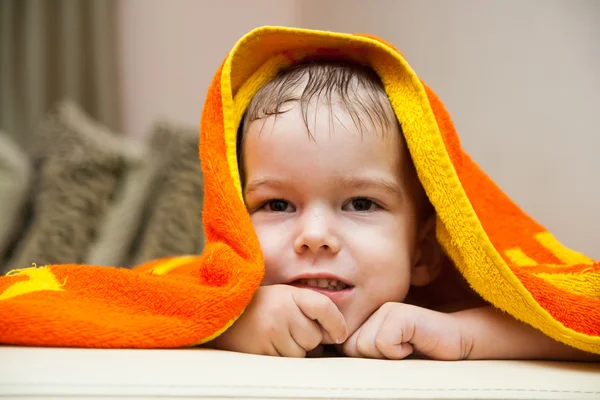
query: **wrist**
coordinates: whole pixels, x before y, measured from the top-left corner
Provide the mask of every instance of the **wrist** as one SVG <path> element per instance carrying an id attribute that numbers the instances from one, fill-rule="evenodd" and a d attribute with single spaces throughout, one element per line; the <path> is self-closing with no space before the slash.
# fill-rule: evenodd
<path id="1" fill-rule="evenodd" d="M 452 314 L 457 320 L 464 341 L 468 351 L 467 359 L 512 359 L 576 361 L 600 361 L 600 355 L 589 354 L 561 343 L 528 325 L 499 310 L 492 307 L 482 307 L 457 312 Z"/>
<path id="2" fill-rule="evenodd" d="M 525 332 L 527 327 L 491 307 L 479 307 L 451 313 L 458 325 L 465 352 L 465 359 L 515 359 L 520 358 L 521 349 L 525 343 L 523 339 L 527 339 Z"/>
<path id="3" fill-rule="evenodd" d="M 458 338 L 459 338 L 460 354 L 459 360 L 464 360 L 473 359 L 473 353 L 475 345 L 475 337 L 472 324 L 470 319 L 460 312 L 456 312 L 447 314 L 448 318 L 452 321 L 452 325 L 457 332 Z"/>

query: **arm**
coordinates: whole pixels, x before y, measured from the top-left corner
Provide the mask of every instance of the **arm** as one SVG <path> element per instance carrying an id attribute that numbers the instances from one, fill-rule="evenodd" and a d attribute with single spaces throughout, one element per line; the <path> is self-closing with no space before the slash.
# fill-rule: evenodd
<path id="1" fill-rule="evenodd" d="M 467 349 L 467 359 L 536 359 L 568 361 L 600 362 L 600 355 L 587 353 L 558 342 L 539 331 L 492 307 L 482 307 L 455 312 L 451 314 L 458 323 L 460 332 Z"/>
<path id="2" fill-rule="evenodd" d="M 444 313 L 402 303 L 386 303 L 372 315 L 345 342 L 342 349 L 346 355 L 354 357 L 402 359 L 413 353 L 437 360 L 490 359 L 512 359 L 578 361 L 600 361 L 600 356 L 583 352 L 558 342 L 529 326 L 491 307 L 472 308 L 452 313 Z"/>

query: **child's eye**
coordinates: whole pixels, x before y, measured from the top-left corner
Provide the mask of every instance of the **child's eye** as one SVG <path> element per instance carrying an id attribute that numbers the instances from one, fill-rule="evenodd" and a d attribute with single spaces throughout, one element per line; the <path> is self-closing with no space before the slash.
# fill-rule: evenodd
<path id="1" fill-rule="evenodd" d="M 365 211 L 371 211 L 375 210 L 378 206 L 375 202 L 369 199 L 365 198 L 354 198 L 349 201 L 346 206 L 352 211 L 364 212 Z"/>
<path id="2" fill-rule="evenodd" d="M 276 199 L 278 200 L 271 200 L 265 203 L 263 206 L 267 211 L 276 212 L 292 212 L 293 208 L 290 204 L 290 203 L 284 200 L 280 200 Z"/>

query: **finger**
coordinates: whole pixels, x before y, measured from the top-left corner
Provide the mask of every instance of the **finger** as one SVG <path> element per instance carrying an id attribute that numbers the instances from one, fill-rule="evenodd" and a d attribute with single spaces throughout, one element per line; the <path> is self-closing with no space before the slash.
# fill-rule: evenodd
<path id="1" fill-rule="evenodd" d="M 372 330 L 376 325 L 372 323 L 377 321 L 372 320 L 373 316 L 368 319 L 350 336 L 342 346 L 342 349 L 345 355 L 352 357 L 363 358 L 367 357 L 371 358 L 370 354 L 373 352 L 367 350 L 364 342 L 368 334 L 362 333 L 365 331 Z"/>
<path id="2" fill-rule="evenodd" d="M 362 356 L 357 349 L 357 339 L 361 329 L 360 327 L 341 345 L 342 353 L 349 357 L 353 357 L 357 358 Z"/>
<path id="3" fill-rule="evenodd" d="M 384 317 L 375 338 L 374 342 L 377 349 L 385 358 L 397 360 L 405 358 L 414 352 L 413 346 L 409 342 L 414 333 L 414 323 L 410 324 L 409 321 L 415 322 L 413 319 L 405 318 L 398 318 L 398 316 L 392 313 L 387 313 Z"/>
<path id="4" fill-rule="evenodd" d="M 296 341 L 292 336 L 291 331 L 289 327 L 286 328 L 288 329 L 284 329 L 280 332 L 276 333 L 272 339 L 272 344 L 274 348 L 279 355 L 283 357 L 302 358 L 306 356 L 306 350 L 300 345 Z"/>
<path id="5" fill-rule="evenodd" d="M 399 343 L 401 344 L 390 345 L 386 345 L 382 347 L 378 346 L 378 348 L 385 358 L 391 360 L 400 360 L 405 358 L 412 354 L 414 350 L 412 345 L 409 343 Z"/>
<path id="6" fill-rule="evenodd" d="M 376 312 L 365 322 L 357 336 L 356 345 L 357 352 L 364 358 L 372 358 L 381 359 L 386 358 L 379 350 L 376 344 L 376 340 L 379 331 L 385 318 L 385 314 L 380 312 Z"/>
<path id="7" fill-rule="evenodd" d="M 327 341 L 333 343 L 341 343 L 347 338 L 347 330 L 345 320 L 342 314 L 337 307 L 328 297 L 313 291 L 304 289 L 292 292 L 292 296 L 299 309 L 309 318 L 312 320 L 318 321 L 325 331 L 323 342 Z"/>
<path id="8" fill-rule="evenodd" d="M 295 342 L 307 352 L 312 350 L 322 343 L 323 337 L 323 332 L 319 324 L 306 316 L 298 307 L 289 322 L 291 336 Z"/>

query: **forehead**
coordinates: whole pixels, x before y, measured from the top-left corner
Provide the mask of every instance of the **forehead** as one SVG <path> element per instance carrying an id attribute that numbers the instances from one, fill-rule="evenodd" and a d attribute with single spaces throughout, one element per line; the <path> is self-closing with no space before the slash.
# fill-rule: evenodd
<path id="1" fill-rule="evenodd" d="M 351 114 L 343 107 L 318 105 L 309 108 L 306 112 L 308 118 L 304 118 L 299 104 L 289 103 L 285 112 L 254 121 L 249 125 L 245 135 L 243 149 L 246 171 L 250 174 L 284 174 L 313 179 L 317 176 L 321 177 L 371 171 L 388 175 L 399 176 L 402 156 L 400 134 L 399 129 L 379 127 L 364 116 L 358 116 L 364 119 L 362 126 L 358 125 Z"/>

